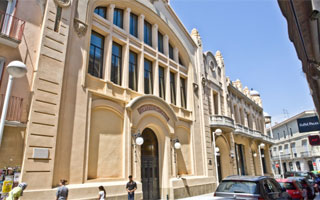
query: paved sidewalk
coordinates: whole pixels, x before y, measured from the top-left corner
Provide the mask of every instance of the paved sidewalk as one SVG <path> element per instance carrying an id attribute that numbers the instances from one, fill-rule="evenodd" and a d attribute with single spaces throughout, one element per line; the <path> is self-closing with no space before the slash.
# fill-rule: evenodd
<path id="1" fill-rule="evenodd" d="M 181 200 L 199 200 L 197 199 L 204 200 L 212 200 L 214 199 L 213 194 L 214 193 L 208 193 L 210 194 L 206 194 L 198 196 L 193 196 L 193 197 L 178 199 Z M 320 200 L 320 196 L 318 192 L 317 195 L 314 200 Z"/>
<path id="2" fill-rule="evenodd" d="M 204 200 L 212 200 L 213 198 L 213 193 L 208 193 L 210 194 L 199 195 L 201 196 L 195 196 L 186 198 L 182 198 L 178 200 L 199 200 L 197 199 Z"/>

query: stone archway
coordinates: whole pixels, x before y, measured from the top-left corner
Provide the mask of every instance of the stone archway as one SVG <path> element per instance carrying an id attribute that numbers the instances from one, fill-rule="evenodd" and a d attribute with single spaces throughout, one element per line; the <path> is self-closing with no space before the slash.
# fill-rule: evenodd
<path id="1" fill-rule="evenodd" d="M 232 165 L 230 165 L 230 148 L 228 144 L 227 139 L 222 136 L 218 136 L 216 139 L 216 147 L 220 148 L 219 149 L 219 155 L 221 155 L 217 157 L 217 161 L 220 165 L 221 173 L 221 179 L 219 176 L 219 180 L 224 178 L 230 175 L 232 175 Z"/>

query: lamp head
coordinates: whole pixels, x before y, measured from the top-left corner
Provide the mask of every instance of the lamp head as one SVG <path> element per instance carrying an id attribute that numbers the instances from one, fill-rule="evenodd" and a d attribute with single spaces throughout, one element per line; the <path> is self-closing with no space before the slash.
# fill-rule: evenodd
<path id="1" fill-rule="evenodd" d="M 222 134 L 222 130 L 220 129 L 216 129 L 215 132 L 216 135 L 221 135 Z"/>
<path id="2" fill-rule="evenodd" d="M 215 152 L 218 153 L 219 153 L 220 150 L 219 147 L 215 147 Z"/>
<path id="3" fill-rule="evenodd" d="M 262 142 L 260 145 L 261 148 L 264 148 L 265 146 L 264 142 L 263 144 Z"/>
<path id="4" fill-rule="evenodd" d="M 20 61 L 13 61 L 9 63 L 7 67 L 7 70 L 10 75 L 15 78 L 20 78 L 24 76 L 27 72 L 27 68 L 25 64 Z"/>
<path id="5" fill-rule="evenodd" d="M 144 143 L 144 139 L 140 136 L 138 136 L 135 141 L 136 141 L 136 144 L 140 146 Z"/>
<path id="6" fill-rule="evenodd" d="M 174 148 L 177 149 L 181 149 L 181 144 L 177 138 L 175 141 L 174 139 Z"/>
<path id="7" fill-rule="evenodd" d="M 257 157 L 257 153 L 254 153 L 253 156 L 256 157 Z"/>

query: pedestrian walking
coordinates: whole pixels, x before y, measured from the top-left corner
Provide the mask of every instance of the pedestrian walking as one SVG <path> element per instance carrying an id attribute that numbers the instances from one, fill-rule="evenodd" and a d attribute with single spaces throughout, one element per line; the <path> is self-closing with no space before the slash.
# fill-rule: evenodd
<path id="1" fill-rule="evenodd" d="M 105 200 L 106 198 L 106 192 L 103 186 L 99 186 L 99 200 Z"/>
<path id="2" fill-rule="evenodd" d="M 27 183 L 20 183 L 19 185 L 9 192 L 9 196 L 5 199 L 8 200 L 18 200 L 22 195 L 23 197 L 23 192 L 26 188 L 27 187 Z"/>
<path id="3" fill-rule="evenodd" d="M 137 186 L 136 182 L 133 181 L 132 175 L 131 175 L 127 178 L 129 178 L 129 181 L 126 186 L 126 189 L 128 193 L 128 200 L 134 200 L 134 193 L 137 188 Z"/>
<path id="4" fill-rule="evenodd" d="M 57 196 L 56 200 L 67 200 L 68 196 L 68 188 L 65 186 L 67 182 L 68 181 L 63 179 L 61 180 L 60 181 L 60 186 L 57 191 L 56 194 L 56 198 Z"/>

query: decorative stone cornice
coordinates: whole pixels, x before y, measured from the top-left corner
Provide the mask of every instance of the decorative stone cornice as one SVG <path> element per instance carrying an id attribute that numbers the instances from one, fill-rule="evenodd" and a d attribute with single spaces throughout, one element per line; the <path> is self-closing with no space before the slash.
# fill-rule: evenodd
<path id="1" fill-rule="evenodd" d="M 74 18 L 74 27 L 75 31 L 79 37 L 81 37 L 85 35 L 86 34 L 88 25 L 85 23 L 76 18 Z"/>
<path id="2" fill-rule="evenodd" d="M 61 7 L 66 7 L 70 6 L 71 2 L 71 0 L 54 0 L 56 3 L 57 4 Z"/>

